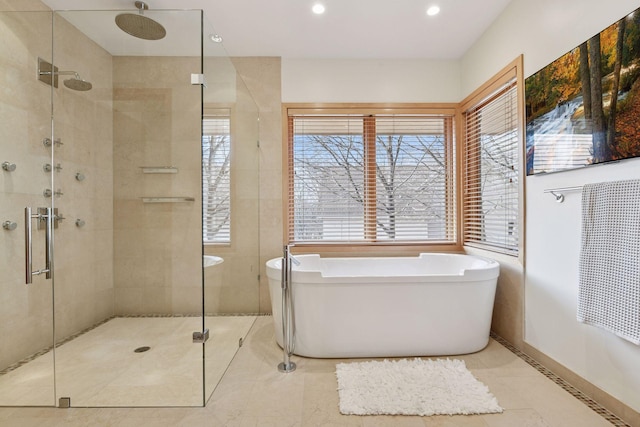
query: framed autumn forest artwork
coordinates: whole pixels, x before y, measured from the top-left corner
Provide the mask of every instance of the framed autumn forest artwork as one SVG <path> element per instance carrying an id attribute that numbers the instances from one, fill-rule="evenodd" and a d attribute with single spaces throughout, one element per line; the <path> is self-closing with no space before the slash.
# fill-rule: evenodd
<path id="1" fill-rule="evenodd" d="M 525 80 L 526 108 L 526 170 L 528 175 L 566 170 L 628 158 L 640 156 L 640 8 L 575 48 Z"/>

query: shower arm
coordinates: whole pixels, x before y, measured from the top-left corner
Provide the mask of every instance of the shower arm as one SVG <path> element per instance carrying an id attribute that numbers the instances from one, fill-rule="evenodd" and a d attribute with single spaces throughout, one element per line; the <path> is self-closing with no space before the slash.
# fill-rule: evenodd
<path id="1" fill-rule="evenodd" d="M 40 71 L 39 74 L 42 75 L 74 75 L 76 79 L 81 79 L 79 74 L 75 71 Z"/>

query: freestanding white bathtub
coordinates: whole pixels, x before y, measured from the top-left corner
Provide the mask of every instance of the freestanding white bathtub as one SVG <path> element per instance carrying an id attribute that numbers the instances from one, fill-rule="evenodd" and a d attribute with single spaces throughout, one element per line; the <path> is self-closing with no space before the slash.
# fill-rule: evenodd
<path id="1" fill-rule="evenodd" d="M 488 343 L 499 265 L 496 261 L 471 255 L 424 253 L 416 257 L 399 257 L 321 258 L 318 254 L 294 256 L 301 263 L 293 266 L 291 281 L 293 307 L 294 341 L 293 353 L 301 356 L 323 358 L 438 356 L 472 353 L 483 349 Z M 282 257 L 267 261 L 267 273 L 277 342 L 282 348 L 281 271 Z"/>

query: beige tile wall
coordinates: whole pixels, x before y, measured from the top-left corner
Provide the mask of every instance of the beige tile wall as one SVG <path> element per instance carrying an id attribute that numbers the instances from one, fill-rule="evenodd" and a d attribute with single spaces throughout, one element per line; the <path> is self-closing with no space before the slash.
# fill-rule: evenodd
<path id="1" fill-rule="evenodd" d="M 260 224 L 260 267 L 259 309 L 261 313 L 271 313 L 271 308 L 265 264 L 270 259 L 282 255 L 283 236 L 282 183 L 282 137 L 281 86 L 281 59 L 277 57 L 243 57 L 241 58 L 232 58 L 233 63 L 259 108 L 260 120 L 259 134 L 260 138 L 259 166 L 260 170 L 259 190 L 260 198 L 259 212 Z"/>
<path id="2" fill-rule="evenodd" d="M 9 10 L 20 7 L 43 12 L 0 12 L 0 128 L 2 161 L 11 161 L 17 165 L 16 171 L 0 173 L 0 219 L 16 222 L 19 227 L 13 231 L 2 230 L 0 292 L 0 332 L 6 345 L 0 346 L 0 368 L 53 344 L 53 282 L 42 276 L 34 276 L 33 285 L 24 284 L 24 206 L 48 206 L 52 199 L 43 196 L 43 190 L 52 188 L 51 176 L 43 170 L 43 165 L 51 162 L 51 150 L 42 144 L 43 138 L 51 136 L 51 105 L 52 87 L 36 79 L 38 56 L 50 61 L 53 56 L 61 70 L 75 69 L 94 84 L 94 90 L 83 93 L 71 91 L 63 85 L 61 76 L 58 88 L 53 90 L 55 138 L 60 138 L 64 145 L 56 147 L 54 165 L 59 163 L 62 169 L 54 174 L 53 188 L 65 193 L 52 201 L 65 218 L 55 233 L 56 274 L 55 279 L 56 336 L 60 339 L 92 325 L 113 313 L 112 275 L 111 158 L 111 56 L 58 17 L 54 20 L 55 52 L 51 48 L 51 13 L 39 2 L 0 2 L 0 9 Z M 33 228 L 34 269 L 44 268 L 44 233 Z M 74 225 L 76 217 L 86 220 L 85 227 L 79 228 Z M 75 41 L 72 49 L 58 42 L 70 39 Z M 81 182 L 74 178 L 79 171 L 87 178 Z"/>
<path id="3" fill-rule="evenodd" d="M 43 137 L 50 133 L 50 88 L 35 79 L 38 55 L 51 57 L 51 17 L 49 13 L 32 12 L 26 13 L 0 13 L 0 108 L 1 162 L 8 161 L 16 164 L 16 170 L 12 172 L 0 171 L 0 222 L 11 221 L 17 223 L 17 228 L 12 231 L 1 229 L 0 262 L 2 272 L 0 278 L 0 333 L 6 345 L 0 346 L 0 369 L 53 343 L 52 329 L 48 326 L 52 319 L 52 283 L 41 277 L 35 277 L 33 285 L 25 286 L 24 267 L 25 263 L 24 206 L 43 206 L 42 190 L 51 184 L 41 165 L 49 160 L 48 150 L 41 143 Z M 36 244 L 34 248 L 34 268 L 42 268 L 44 264 L 43 244 Z M 43 233 L 34 230 L 33 239 L 39 243 L 44 241 Z"/>
<path id="4" fill-rule="evenodd" d="M 500 274 L 497 285 L 496 292 L 491 329 L 496 333 L 514 345 L 517 349 L 523 349 L 524 343 L 523 339 L 524 325 L 524 269 L 518 258 L 513 257 L 470 247 L 464 247 L 467 254 L 487 257 L 492 258 L 500 263 Z"/>
<path id="5" fill-rule="evenodd" d="M 189 75 L 199 69 L 198 58 L 163 58 L 115 57 L 114 62 L 114 130 L 115 242 L 114 247 L 116 310 L 118 314 L 191 314 L 201 311 L 201 212 L 200 107 L 199 86 L 190 86 Z M 205 313 L 255 313 L 259 311 L 258 275 L 260 270 L 259 246 L 260 164 L 258 142 L 258 109 L 242 79 L 238 78 L 233 64 L 224 58 L 208 58 L 205 64 L 207 86 L 204 90 L 204 101 L 207 106 L 230 108 L 232 116 L 232 241 L 230 245 L 206 246 L 205 253 L 223 257 L 224 263 L 205 270 Z M 182 196 L 195 197 L 196 203 L 176 204 L 144 204 L 139 199 L 146 196 Z M 179 174 L 143 174 L 140 166 L 176 166 Z"/>
<path id="6" fill-rule="evenodd" d="M 114 264 L 115 305 L 117 314 L 189 314 L 201 312 L 202 290 L 201 203 L 200 86 L 191 85 L 190 75 L 200 71 L 199 58 L 181 57 L 113 57 L 114 97 L 113 119 L 114 127 Z M 192 197 L 196 201 L 183 203 L 142 203 L 142 197 Z M 178 174 L 146 174 L 142 172 L 142 166 L 172 166 L 178 169 Z"/>
<path id="7" fill-rule="evenodd" d="M 45 5 L 39 0 L 0 0 L 0 11 L 50 11 L 50 8 Z"/>
<path id="8" fill-rule="evenodd" d="M 60 139 L 62 145 L 54 147 L 55 164 L 59 163 L 62 169 L 54 174 L 54 190 L 61 190 L 64 195 L 54 198 L 54 205 L 65 218 L 55 234 L 55 282 L 56 336 L 63 339 L 113 315 L 113 264 L 111 255 L 113 251 L 113 155 L 112 90 L 112 58 L 110 54 L 86 37 L 60 16 L 54 15 L 54 56 L 56 64 L 61 70 L 77 71 L 82 78 L 92 83 L 93 87 L 90 91 L 83 92 L 70 90 L 62 82 L 70 76 L 59 76 L 59 88 L 53 90 L 54 139 Z M 82 228 L 74 225 L 77 218 L 86 222 Z M 86 177 L 81 181 L 75 178 L 78 173 Z"/>
<path id="9" fill-rule="evenodd" d="M 210 313 L 258 313 L 260 309 L 259 291 L 260 257 L 260 174 L 261 170 L 260 155 L 262 149 L 258 147 L 259 134 L 258 107 L 244 81 L 228 58 L 206 58 L 205 63 L 205 78 L 207 85 L 204 96 L 205 106 L 212 108 L 230 108 L 231 118 L 231 242 L 227 245 L 205 245 L 205 253 L 222 257 L 223 263 L 205 270 L 205 312 Z"/>

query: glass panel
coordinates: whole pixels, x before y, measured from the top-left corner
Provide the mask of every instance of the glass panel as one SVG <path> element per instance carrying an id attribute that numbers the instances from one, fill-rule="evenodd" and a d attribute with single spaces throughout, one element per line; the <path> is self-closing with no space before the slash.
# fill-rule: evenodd
<path id="1" fill-rule="evenodd" d="M 54 136 L 63 144 L 54 148 L 55 162 L 61 166 L 54 174 L 54 205 L 65 218 L 56 231 L 55 308 L 56 330 L 56 397 L 70 399 L 71 406 L 203 406 L 203 345 L 192 343 L 192 332 L 202 332 L 202 319 L 201 138 L 201 86 L 192 84 L 191 75 L 201 73 L 201 11 L 148 11 L 143 15 L 166 27 L 166 36 L 160 40 L 139 39 L 120 30 L 114 21 L 122 12 L 140 16 L 137 11 L 65 11 L 54 14 L 53 61 L 60 71 L 59 84 L 53 95 Z"/>
<path id="2" fill-rule="evenodd" d="M 259 309 L 259 274 L 260 270 L 259 243 L 259 153 L 258 108 L 240 74 L 224 50 L 223 45 L 212 40 L 216 33 L 213 25 L 205 20 L 203 43 L 205 87 L 203 93 L 203 176 L 202 189 L 206 203 L 203 210 L 204 223 L 203 232 L 205 316 L 205 327 L 211 332 L 205 351 L 205 399 L 210 396 L 254 321 Z M 218 156 L 212 158 L 212 142 L 219 142 Z"/>
<path id="3" fill-rule="evenodd" d="M 231 243 L 230 237 L 231 219 L 231 189 L 230 185 L 231 165 L 230 113 L 229 109 L 215 109 L 205 108 L 203 119 L 202 151 L 203 163 L 203 243 Z"/>
<path id="4" fill-rule="evenodd" d="M 363 125 L 363 119 L 326 117 L 320 118 L 294 119 L 293 148 L 293 171 L 294 179 L 293 198 L 294 232 L 290 237 L 292 241 L 312 241 L 316 240 L 335 241 L 362 241 L 365 237 L 364 209 L 365 201 L 365 149 Z"/>
<path id="5" fill-rule="evenodd" d="M 31 285 L 25 284 L 25 207 L 31 207 L 35 215 L 38 207 L 50 207 L 51 199 L 43 196 L 43 190 L 51 188 L 51 174 L 42 167 L 51 163 L 51 146 L 43 145 L 43 139 L 51 137 L 51 87 L 37 79 L 38 56 L 51 60 L 51 13 L 42 11 L 24 12 L 0 12 L 0 109 L 0 210 L 0 221 L 3 225 L 0 242 L 0 332 L 3 341 L 0 347 L 0 405 L 51 406 L 55 404 L 53 365 L 53 344 L 52 281 L 44 275 L 34 275 Z M 33 270 L 45 269 L 45 231 L 37 229 L 38 221 L 34 219 L 29 221 L 32 226 Z"/>
<path id="6" fill-rule="evenodd" d="M 1 78 L 0 105 L 3 162 L 0 212 L 7 228 L 1 251 L 3 267 L 0 321 L 4 344 L 0 353 L 0 405 L 141 406 L 200 406 L 210 395 L 259 312 L 259 189 L 258 109 L 242 79 L 220 45 L 210 43 L 211 28 L 202 33 L 202 11 L 149 11 L 144 14 L 167 28 L 163 40 L 141 40 L 121 31 L 114 24 L 118 11 L 45 11 L 37 13 L 1 12 L 0 74 Z M 206 107 L 226 111 L 229 158 L 227 187 L 229 220 L 220 238 L 203 247 L 203 198 L 203 88 L 198 81 L 206 61 Z M 57 226 L 51 234 L 51 279 L 36 274 L 32 285 L 24 286 L 24 206 L 57 208 Z M 45 269 L 44 234 L 33 220 L 34 269 Z M 211 337 L 206 344 L 206 385 L 203 371 L 204 345 L 192 343 L 192 332 L 201 332 L 209 328 Z M 38 80 L 38 57 L 46 62 Z M 203 33 L 207 55 L 203 62 Z"/>
<path id="7" fill-rule="evenodd" d="M 453 228 L 445 213 L 451 209 L 452 156 L 447 155 L 452 146 L 451 131 L 453 117 L 437 114 L 371 115 L 357 119 L 355 111 L 350 115 L 339 116 L 297 115 L 290 117 L 289 131 L 292 144 L 292 193 L 289 202 L 289 216 L 293 220 L 289 232 L 290 240 L 296 242 L 330 241 L 339 242 L 436 242 L 453 241 Z"/>
<path id="8" fill-rule="evenodd" d="M 447 237 L 447 178 L 446 155 L 445 118 L 437 117 L 381 117 L 376 119 L 376 152 L 377 236 L 378 240 L 403 240 L 444 241 Z"/>

